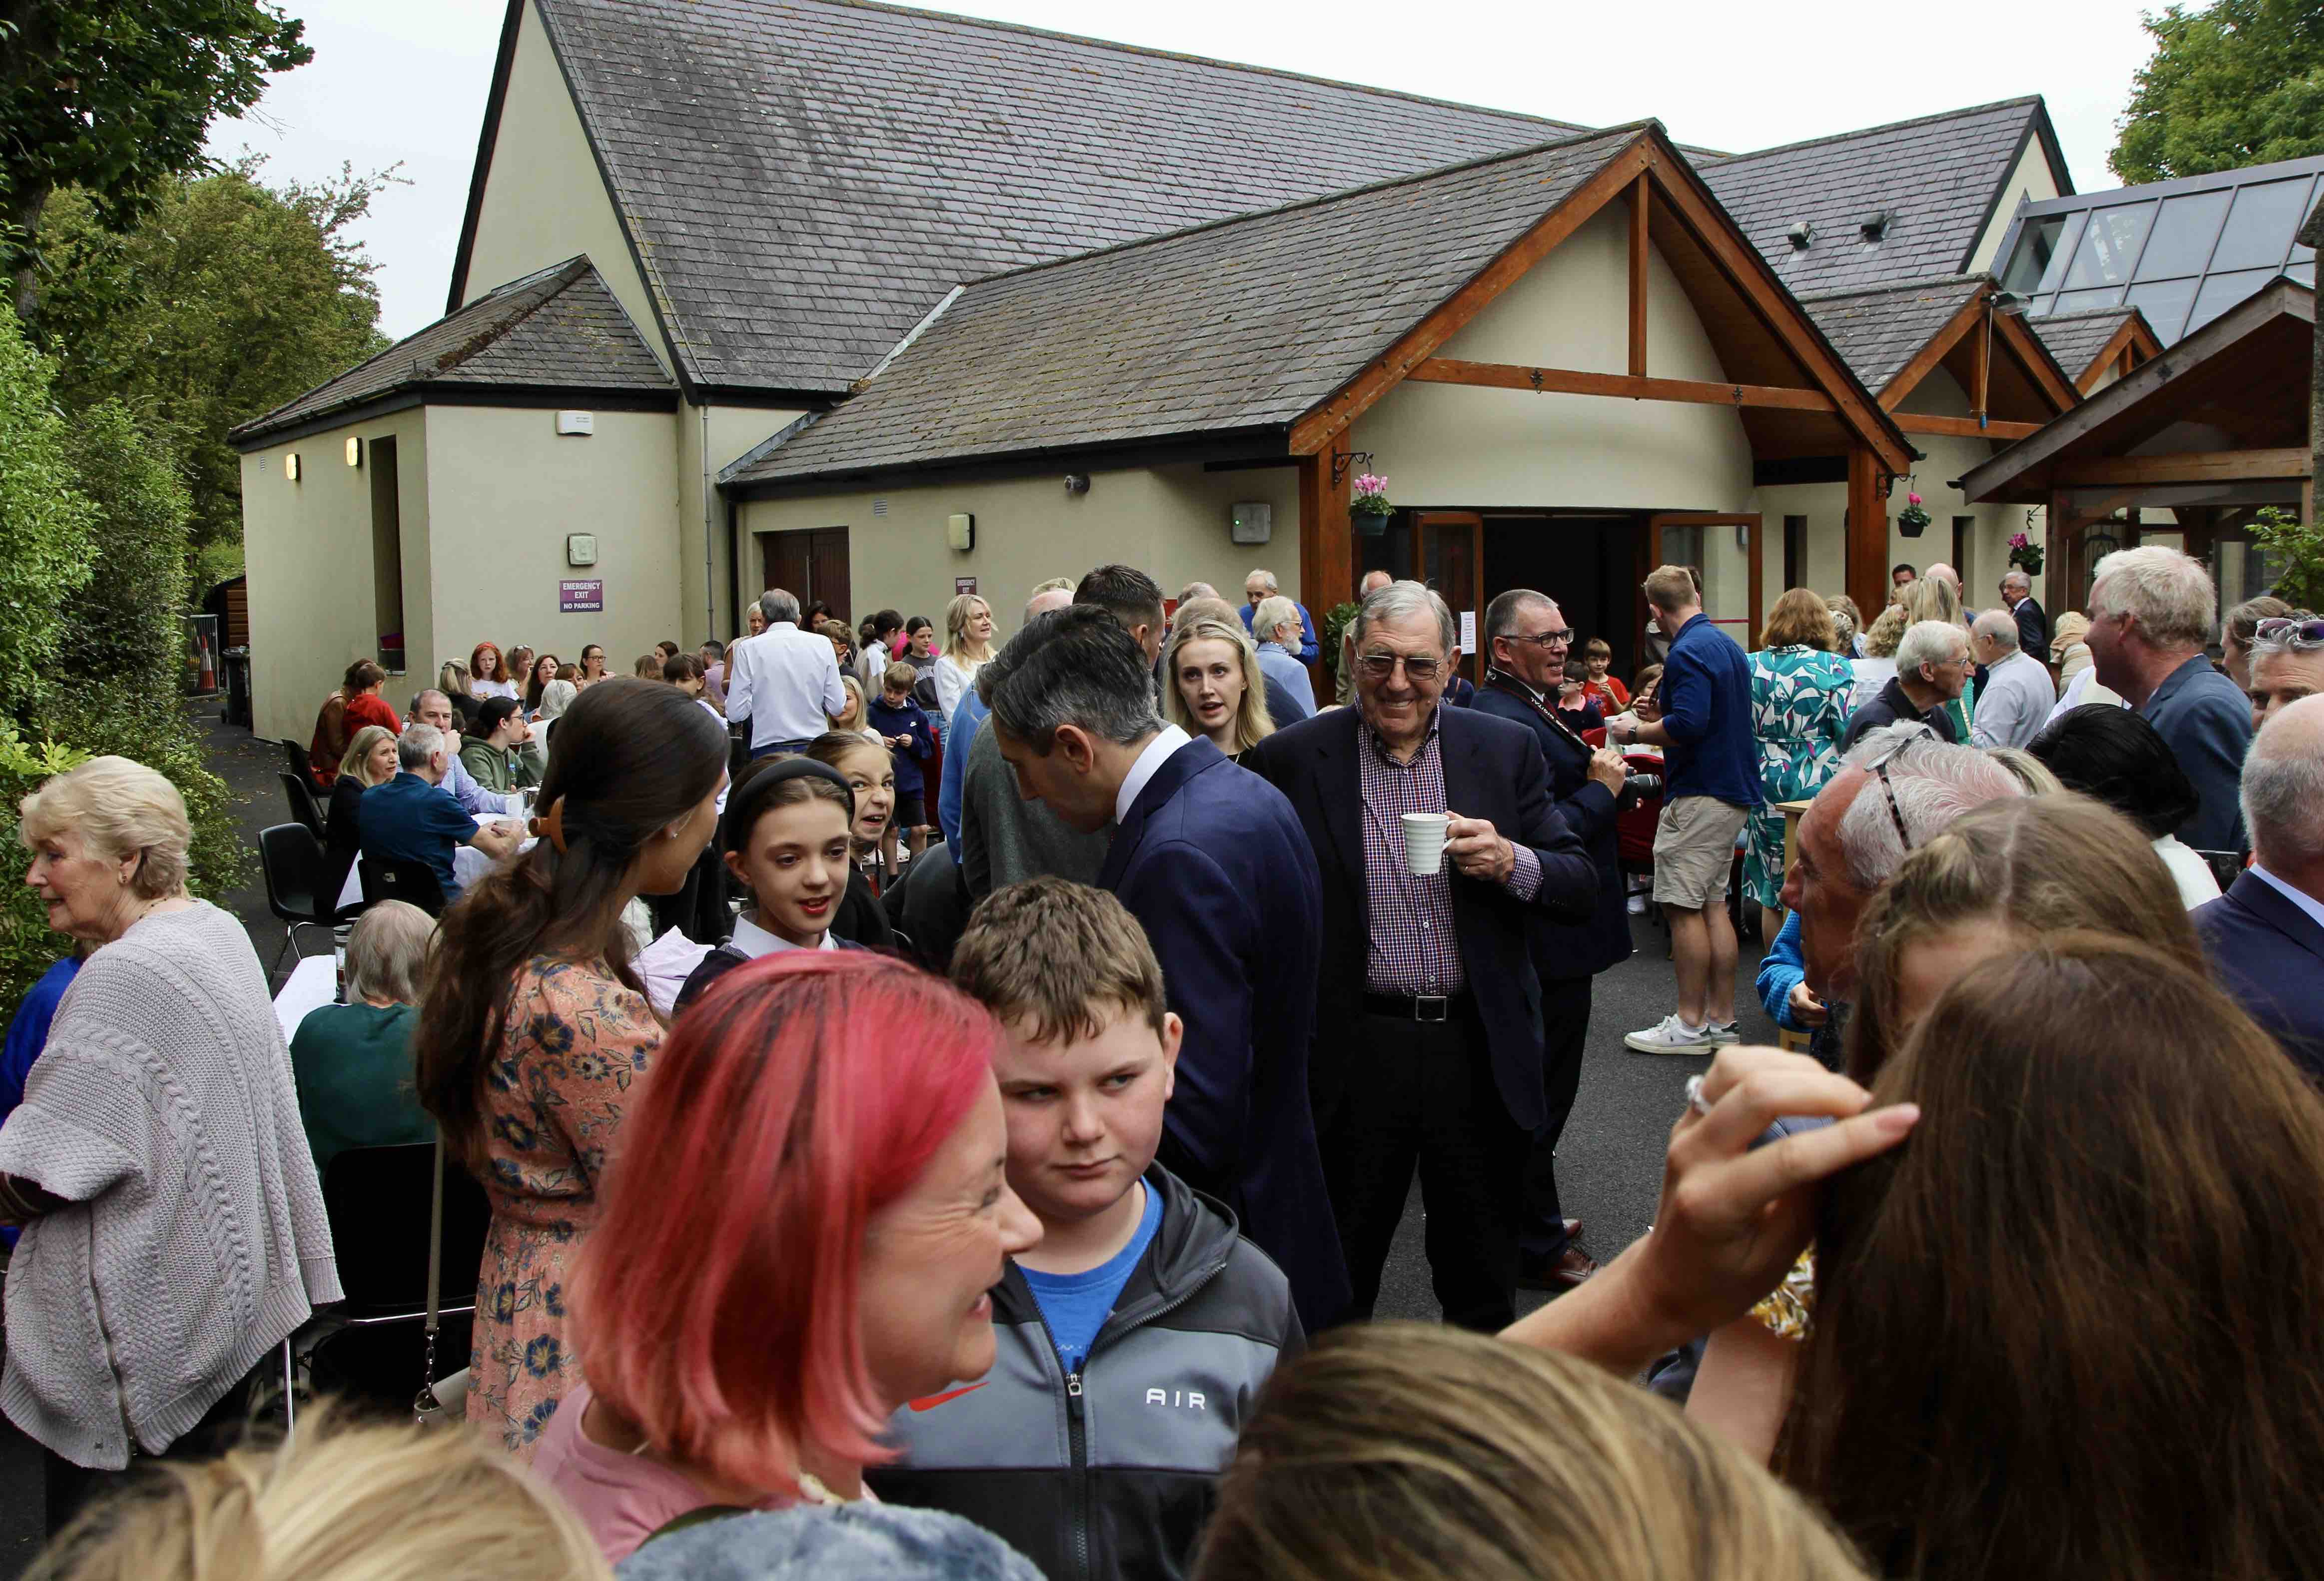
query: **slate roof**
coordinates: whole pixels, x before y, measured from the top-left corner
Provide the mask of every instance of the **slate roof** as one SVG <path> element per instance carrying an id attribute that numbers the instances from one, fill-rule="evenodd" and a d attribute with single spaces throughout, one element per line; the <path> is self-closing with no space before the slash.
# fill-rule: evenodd
<path id="1" fill-rule="evenodd" d="M 2027 319 L 2027 322 L 2069 376 L 2078 382 L 2109 340 L 2132 319 L 2140 315 L 2138 308 L 2123 306 L 2096 309 L 2077 312 Z"/>
<path id="2" fill-rule="evenodd" d="M 795 426 L 733 464 L 720 481 L 738 485 L 965 461 L 1057 447 L 1115 445 L 1283 427 L 1305 413 L 1471 280 L 1536 222 L 1650 130 L 1620 128 L 988 279 L 965 288 L 861 394 L 832 412 Z"/>
<path id="3" fill-rule="evenodd" d="M 540 0 L 540 6 L 689 381 L 717 386 L 844 393 L 960 282 L 1511 150 L 1586 130 L 1571 124 L 986 22 L 847 0 Z"/>
<path id="4" fill-rule="evenodd" d="M 2022 150 L 2037 135 L 2055 149 L 2040 97 L 2022 97 L 1726 158 L 1700 166 L 1702 178 L 1794 293 L 1858 289 L 1960 273 L 1997 205 Z M 1861 222 L 1881 208 L 1894 211 L 1883 240 L 1869 245 L 1860 239 Z M 1813 226 L 1813 243 L 1804 250 L 1793 248 L 1786 235 L 1800 221 Z"/>
<path id="5" fill-rule="evenodd" d="M 1987 282 L 1987 276 L 1953 274 L 1865 291 L 1808 293 L 1800 297 L 1801 303 L 1867 388 L 1880 393 Z"/>
<path id="6" fill-rule="evenodd" d="M 675 385 L 587 258 L 582 255 L 503 286 L 286 404 L 230 430 L 229 441 L 248 449 L 272 433 L 408 389 L 505 386 L 604 392 L 675 393 Z"/>

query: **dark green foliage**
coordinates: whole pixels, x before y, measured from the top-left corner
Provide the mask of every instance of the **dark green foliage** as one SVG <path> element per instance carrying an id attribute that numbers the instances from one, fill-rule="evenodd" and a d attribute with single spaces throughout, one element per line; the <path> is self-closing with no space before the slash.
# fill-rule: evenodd
<path id="1" fill-rule="evenodd" d="M 2199 10 L 2174 4 L 2144 18 L 2157 44 L 2153 54 L 2137 74 L 2109 165 L 2122 180 L 2135 183 L 2182 178 L 2324 153 L 2324 6 L 2312 0 L 2219 0 Z"/>

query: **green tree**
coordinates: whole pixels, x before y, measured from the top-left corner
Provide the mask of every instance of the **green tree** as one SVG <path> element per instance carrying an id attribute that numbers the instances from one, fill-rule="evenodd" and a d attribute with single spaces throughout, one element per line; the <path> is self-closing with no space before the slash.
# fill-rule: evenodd
<path id="1" fill-rule="evenodd" d="M 88 409 L 117 398 L 166 442 L 190 496 L 191 544 L 198 550 L 240 542 L 240 466 L 226 432 L 383 349 L 373 264 L 348 235 L 392 172 L 268 188 L 254 158 L 205 178 L 164 181 L 147 217 L 124 233 L 107 229 L 98 203 L 78 190 L 60 193 L 51 204 L 47 253 L 54 273 L 42 323 L 43 345 L 58 357 L 57 395 L 69 406 Z"/>
<path id="2" fill-rule="evenodd" d="M 0 0 L 0 247 L 13 276 L 16 316 L 31 322 L 40 310 L 39 250 L 44 206 L 56 190 L 72 185 L 91 193 L 113 228 L 125 228 L 143 213 L 161 177 L 204 169 L 203 142 L 211 120 L 221 115 L 237 117 L 262 97 L 268 76 L 310 61 L 302 23 L 262 0 Z"/>
<path id="3" fill-rule="evenodd" d="M 102 571 L 64 601 L 58 647 L 60 672 L 86 680 L 102 679 L 101 689 L 115 700 L 161 698 L 174 706 L 182 683 L 187 645 L 179 628 L 180 613 L 186 606 L 186 550 L 190 503 L 165 440 L 146 431 L 123 402 L 110 399 L 78 415 L 68 428 L 64 447 L 79 491 L 94 509 L 93 558 Z"/>
<path id="4" fill-rule="evenodd" d="M 77 491 L 65 444 L 65 425 L 51 399 L 54 365 L 23 342 L 13 310 L 0 300 L 0 719 L 27 720 L 46 692 L 59 643 L 60 606 L 89 579 L 94 511 Z"/>
<path id="5" fill-rule="evenodd" d="M 2201 10 L 2173 3 L 2143 19 L 2156 43 L 2153 54 L 2137 74 L 2109 165 L 2119 179 L 2133 183 L 2182 178 L 2324 153 L 2324 6 L 2312 0 L 2219 0 Z"/>

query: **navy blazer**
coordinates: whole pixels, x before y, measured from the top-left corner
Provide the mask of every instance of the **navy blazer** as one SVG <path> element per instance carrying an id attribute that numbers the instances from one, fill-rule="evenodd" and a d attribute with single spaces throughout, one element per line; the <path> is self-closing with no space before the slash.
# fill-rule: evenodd
<path id="1" fill-rule="evenodd" d="M 1167 757 L 1140 790 L 1117 830 L 1098 880 L 1139 920 L 1162 967 L 1167 1003 L 1185 1024 L 1159 1156 L 1173 1173 L 1231 1207 L 1243 1234 L 1284 1268 L 1303 1324 L 1312 1332 L 1328 1326 L 1342 1313 L 1351 1294 L 1324 1179 L 1308 1090 L 1308 1062 L 1319 983 L 1321 894 L 1315 857 L 1285 797 L 1225 757 L 1208 738 L 1198 735 Z"/>
<path id="2" fill-rule="evenodd" d="M 1528 926 L 1536 917 L 1577 925 L 1591 917 L 1599 882 L 1594 865 L 1549 799 L 1547 772 L 1540 750 L 1524 728 L 1471 708 L 1440 707 L 1437 717 L 1448 807 L 1464 817 L 1488 818 L 1505 837 L 1535 850 L 1543 882 L 1532 903 L 1522 901 L 1499 884 L 1451 874 L 1450 883 L 1455 929 L 1467 979 L 1483 1022 L 1498 1086 L 1513 1122 L 1528 1133 L 1540 1124 L 1545 1113 L 1540 981 L 1529 948 Z M 1315 853 L 1323 883 L 1323 977 L 1333 989 L 1319 1001 L 1310 1078 L 1318 1127 L 1329 1128 L 1342 1096 L 1344 1068 L 1338 1053 L 1350 1044 L 1360 1014 L 1370 948 L 1359 758 L 1359 709 L 1335 708 L 1266 737 L 1242 759 L 1286 794 Z"/>
<path id="3" fill-rule="evenodd" d="M 2239 800 L 2241 769 L 2254 735 L 2249 699 L 2231 679 L 2214 669 L 2208 659 L 2197 652 L 2164 679 L 2137 710 L 2163 737 L 2197 791 L 2200 806 L 2174 832 L 2181 842 L 2200 851 L 2242 851 L 2247 845 Z"/>
<path id="4" fill-rule="evenodd" d="M 2014 606 L 2012 613 L 2018 632 L 2021 650 L 2031 655 L 2039 662 L 2047 663 L 2050 641 L 2050 625 L 2045 611 L 2030 595 Z"/>
<path id="5" fill-rule="evenodd" d="M 2324 927 L 2256 874 L 2246 870 L 2223 895 L 2190 913 L 2220 987 L 2264 1029 L 2275 1037 L 2310 1080 L 2324 1082 Z"/>
<path id="6" fill-rule="evenodd" d="M 1597 872 L 1596 900 L 1590 920 L 1578 924 L 1555 923 L 1545 917 L 1532 921 L 1536 969 L 1545 980 L 1564 981 L 1587 978 L 1628 958 L 1632 952 L 1617 840 L 1615 794 L 1587 775 L 1592 750 L 1571 729 L 1560 729 L 1508 686 L 1522 684 L 1489 676 L 1471 706 L 1472 710 L 1508 719 L 1530 730 L 1543 754 L 1549 778 L 1549 794 L 1558 812 L 1582 843 Z"/>

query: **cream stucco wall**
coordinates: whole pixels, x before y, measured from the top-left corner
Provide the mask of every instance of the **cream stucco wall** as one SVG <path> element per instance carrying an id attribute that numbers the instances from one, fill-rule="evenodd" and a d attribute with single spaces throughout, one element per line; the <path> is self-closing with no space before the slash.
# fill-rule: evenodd
<path id="1" fill-rule="evenodd" d="M 372 478 L 378 458 L 370 440 L 394 438 L 401 533 L 407 661 L 416 670 L 432 651 L 428 597 L 430 532 L 428 490 L 429 456 L 424 413 L 416 407 L 363 423 L 318 433 L 245 454 L 241 458 L 244 554 L 247 568 L 254 730 L 259 736 L 309 739 L 317 708 L 351 661 L 378 657 L 372 524 Z M 344 442 L 352 435 L 367 441 L 363 467 L 346 467 Z M 295 452 L 300 457 L 300 478 L 294 484 L 284 476 L 283 457 Z M 391 696 L 404 682 L 391 680 Z"/>
<path id="2" fill-rule="evenodd" d="M 477 641 L 491 640 L 505 650 L 520 643 L 574 661 L 586 643 L 603 644 L 610 670 L 627 674 L 631 661 L 665 638 L 680 641 L 679 587 L 670 525 L 677 491 L 669 413 L 595 411 L 592 436 L 557 436 L 553 411 L 438 406 L 428 409 L 429 519 L 436 552 L 429 597 L 435 644 L 428 652 L 430 674 L 447 658 L 465 661 Z M 567 578 L 604 581 L 604 612 L 559 614 L 559 582 Z M 592 568 L 567 567 L 566 539 L 573 532 L 595 534 L 598 558 Z"/>
<path id="3" fill-rule="evenodd" d="M 1994 211 L 1971 253 L 1967 272 L 1977 273 L 1989 269 L 2021 202 L 2038 202 L 2063 195 L 2038 137 L 2031 139 L 2012 171 Z"/>
<path id="4" fill-rule="evenodd" d="M 886 606 L 941 622 L 957 576 L 976 576 L 1004 637 L 1019 625 L 1024 601 L 1036 583 L 1056 577 L 1077 577 L 1097 564 L 1119 560 L 1148 571 L 1172 598 L 1187 581 L 1204 579 L 1238 603 L 1244 577 L 1255 567 L 1272 569 L 1287 593 L 1299 597 L 1296 473 L 1289 467 L 1213 473 L 1188 464 L 1094 472 L 1087 494 L 1067 495 L 1064 471 L 1014 479 L 893 487 L 802 499 L 755 501 L 742 506 L 745 595 L 763 585 L 761 534 L 844 525 L 848 530 L 852 615 Z M 1265 546 L 1236 545 L 1230 539 L 1230 508 L 1242 501 L 1267 501 L 1273 508 L 1273 539 Z M 945 541 L 946 518 L 958 512 L 976 516 L 976 547 L 966 554 L 951 550 Z M 886 502 L 885 517 L 873 516 L 874 500 Z"/>
<path id="5" fill-rule="evenodd" d="M 1406 383 L 1395 388 L 1354 426 L 1351 448 L 1373 452 L 1373 469 L 1388 476 L 1397 504 L 1420 506 L 1522 506 L 1735 512 L 1752 509 L 1752 455 L 1738 413 L 1716 407 Z M 1627 371 L 1627 208 L 1611 204 L 1489 306 L 1438 352 L 1443 357 L 1614 373 Z M 1716 380 L 1725 376 L 1690 303 L 1658 254 L 1649 264 L 1648 372 L 1655 376 Z"/>
<path id="6" fill-rule="evenodd" d="M 736 611 L 730 606 L 726 502 L 715 482 L 719 470 L 802 415 L 798 411 L 721 406 L 701 407 L 682 402 L 676 417 L 677 499 L 674 542 L 684 642 L 694 646 L 708 636 L 730 637 L 737 628 Z M 743 597 L 753 596 L 756 557 L 746 553 L 741 583 Z"/>

